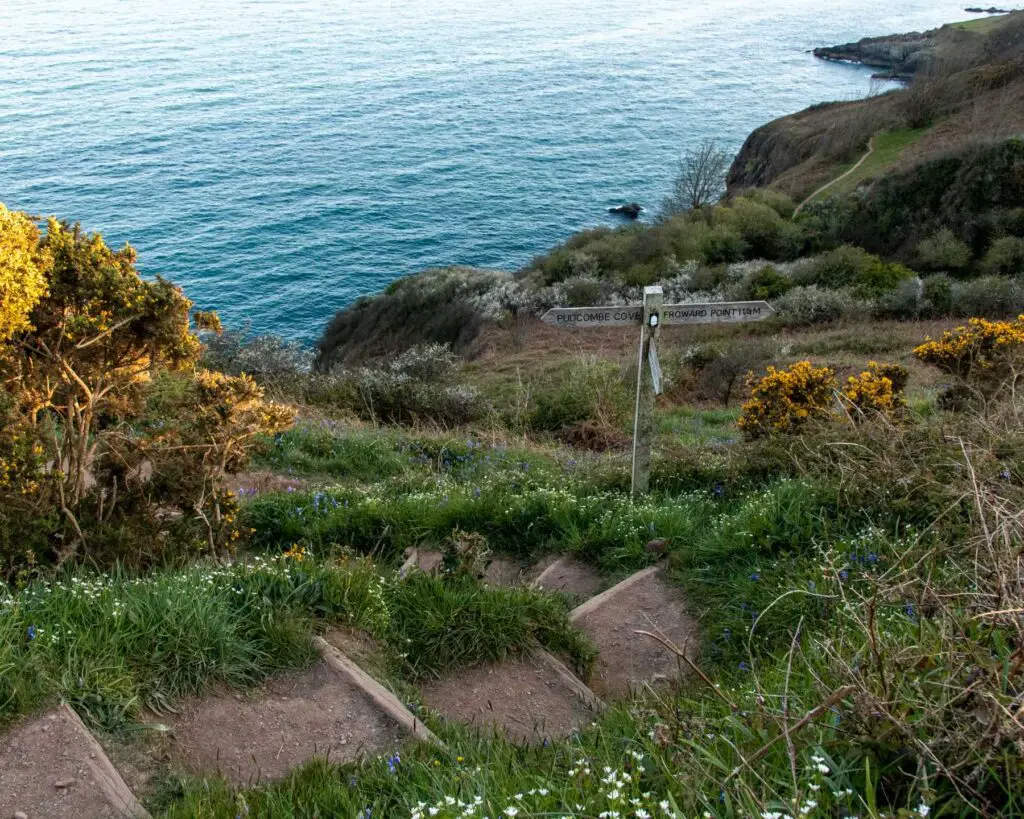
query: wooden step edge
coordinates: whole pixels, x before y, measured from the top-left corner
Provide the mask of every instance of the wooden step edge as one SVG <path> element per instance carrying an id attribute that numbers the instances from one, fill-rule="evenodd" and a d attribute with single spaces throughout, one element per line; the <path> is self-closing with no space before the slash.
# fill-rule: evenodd
<path id="1" fill-rule="evenodd" d="M 429 742 L 440 747 L 445 746 L 421 721 L 413 715 L 395 695 L 335 647 L 321 637 L 314 637 L 314 643 L 330 668 L 345 677 L 368 696 L 380 710 L 419 740 Z"/>
<path id="2" fill-rule="evenodd" d="M 574 624 L 614 597 L 627 590 L 632 586 L 659 572 L 661 568 L 659 565 L 654 565 L 637 572 L 610 588 L 586 601 L 570 612 L 569 621 Z"/>
<path id="3" fill-rule="evenodd" d="M 604 702 L 584 683 L 557 658 L 544 649 L 539 649 L 534 653 L 548 668 L 555 672 L 564 683 L 582 700 L 594 711 L 602 711 L 606 707 Z"/>
<path id="4" fill-rule="evenodd" d="M 101 746 L 73 708 L 64 702 L 59 708 L 85 739 L 90 751 L 89 766 L 101 790 L 110 803 L 119 811 L 119 815 L 136 819 L 150 819 L 150 815 L 131 791 Z"/>

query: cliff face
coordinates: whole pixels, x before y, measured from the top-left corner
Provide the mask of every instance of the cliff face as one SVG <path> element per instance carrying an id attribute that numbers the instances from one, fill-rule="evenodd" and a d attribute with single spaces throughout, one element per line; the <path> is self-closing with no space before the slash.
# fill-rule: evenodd
<path id="1" fill-rule="evenodd" d="M 857 42 L 813 49 L 814 56 L 823 59 L 847 62 L 883 69 L 878 75 L 886 77 L 907 78 L 936 58 L 939 50 L 938 42 L 940 29 L 923 33 L 914 33 L 881 37 L 864 38 Z"/>

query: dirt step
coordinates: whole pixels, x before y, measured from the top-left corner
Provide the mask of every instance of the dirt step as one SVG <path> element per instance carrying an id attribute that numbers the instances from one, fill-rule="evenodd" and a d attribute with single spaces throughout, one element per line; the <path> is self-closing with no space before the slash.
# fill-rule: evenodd
<path id="1" fill-rule="evenodd" d="M 175 766 L 198 775 L 222 774 L 232 785 L 240 786 L 280 778 L 312 757 L 328 757 L 332 762 L 342 763 L 396 749 L 406 736 L 401 726 L 382 712 L 374 701 L 347 676 L 337 673 L 325 659 L 306 671 L 276 676 L 254 692 L 223 691 L 185 703 L 176 715 L 162 720 L 170 727 L 162 750 Z"/>
<path id="2" fill-rule="evenodd" d="M 561 555 L 545 565 L 540 563 L 537 568 L 542 569 L 532 583 L 534 587 L 568 594 L 582 600 L 589 599 L 598 593 L 605 585 L 604 578 L 594 567 L 584 563 L 569 555 Z"/>
<path id="3" fill-rule="evenodd" d="M 134 817 L 138 819 L 150 816 L 138 802 L 96 741 L 74 711 L 67 704 L 24 722 L 0 738 L 0 817 L 10 817 L 20 813 L 34 819 L 41 816 L 50 819 L 86 819 L 114 817 Z"/>
<path id="4" fill-rule="evenodd" d="M 646 631 L 659 635 L 684 651 L 693 660 L 699 646 L 699 634 L 696 621 L 687 614 L 685 601 L 680 590 L 665 579 L 659 566 L 652 566 L 637 573 L 579 606 L 570 614 L 570 622 L 590 637 L 600 652 L 590 686 L 598 695 L 608 698 L 626 697 L 643 686 L 662 684 L 681 676 L 683 661 L 656 639 L 635 632 Z"/>
<path id="5" fill-rule="evenodd" d="M 604 704 L 559 661 L 547 652 L 539 651 L 528 657 L 464 669 L 420 686 L 425 705 L 450 720 L 458 721 L 487 730 L 503 731 L 514 741 L 534 743 L 563 738 L 589 724 Z"/>
<path id="6" fill-rule="evenodd" d="M 508 587 L 522 584 L 527 568 L 525 564 L 506 557 L 493 557 L 487 565 L 483 580 L 490 585 Z M 417 569 L 428 574 L 440 574 L 443 558 L 443 552 L 432 550 L 413 548 L 407 551 L 406 558 L 400 570 L 400 576 L 405 577 L 413 570 Z"/>

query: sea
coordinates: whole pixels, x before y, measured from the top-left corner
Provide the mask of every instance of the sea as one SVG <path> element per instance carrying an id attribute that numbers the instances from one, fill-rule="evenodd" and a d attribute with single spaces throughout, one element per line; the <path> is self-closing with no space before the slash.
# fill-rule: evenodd
<path id="1" fill-rule="evenodd" d="M 809 49 L 868 36 L 923 29 L 972 16 L 951 0 L 269 0 L 3 0 L 0 4 L 0 203 L 42 216 L 53 214 L 101 233 L 110 245 L 133 244 L 144 276 L 162 275 L 181 285 L 198 307 L 218 310 L 226 324 L 312 343 L 334 312 L 396 279 L 431 267 L 457 264 L 515 270 L 581 228 L 616 223 L 608 207 L 637 200 L 652 214 L 668 190 L 680 155 L 710 137 L 731 152 L 761 123 L 821 101 L 855 99 L 883 90 L 864 68 L 818 61 Z"/>

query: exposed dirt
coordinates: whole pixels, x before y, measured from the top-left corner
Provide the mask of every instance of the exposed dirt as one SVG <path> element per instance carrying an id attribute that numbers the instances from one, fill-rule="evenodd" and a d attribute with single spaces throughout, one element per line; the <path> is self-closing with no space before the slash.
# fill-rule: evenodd
<path id="1" fill-rule="evenodd" d="M 270 492 L 301 491 L 309 487 L 309 482 L 305 479 L 290 477 L 263 470 L 249 471 L 225 477 L 226 486 L 240 496 L 245 497 Z"/>
<path id="2" fill-rule="evenodd" d="M 314 756 L 328 757 L 332 762 L 343 762 L 393 749 L 405 738 L 402 730 L 382 714 L 363 693 L 320 662 L 308 671 L 277 676 L 257 691 L 246 694 L 223 692 L 188 703 L 169 723 L 172 729 L 166 751 L 175 764 L 193 773 L 221 772 L 235 786 L 279 778 Z"/>
<path id="3" fill-rule="evenodd" d="M 457 720 L 485 729 L 503 729 L 513 740 L 535 743 L 565 737 L 593 720 L 594 714 L 583 700 L 579 698 L 553 670 L 537 659 L 526 659 L 522 661 L 509 661 L 466 669 L 420 686 L 424 703 L 450 720 Z"/>
<path id="4" fill-rule="evenodd" d="M 590 686 L 600 696 L 610 698 L 624 697 L 646 684 L 661 686 L 681 676 L 680 660 L 659 642 L 647 636 L 635 634 L 636 629 L 653 632 L 666 638 L 693 658 L 699 646 L 698 624 L 686 613 L 685 603 L 680 590 L 665 580 L 660 571 L 646 573 L 635 581 L 627 580 L 577 609 L 571 617 L 572 622 L 592 639 L 600 652 Z"/>
<path id="5" fill-rule="evenodd" d="M 491 559 L 485 571 L 484 579 L 489 585 L 508 587 L 521 585 L 525 567 L 520 562 L 504 558 L 496 557 Z"/>
<path id="6" fill-rule="evenodd" d="M 604 579 L 596 569 L 570 556 L 563 556 L 546 567 L 534 580 L 535 586 L 550 591 L 562 592 L 571 595 L 582 601 L 592 597 L 604 587 Z"/>
<path id="7" fill-rule="evenodd" d="M 18 811 L 33 819 L 44 817 L 48 819 L 87 819 L 124 815 L 125 805 L 117 803 L 105 790 L 102 783 L 102 754 L 76 721 L 59 709 L 22 723 L 0 738 L 0 817 L 13 817 Z"/>

